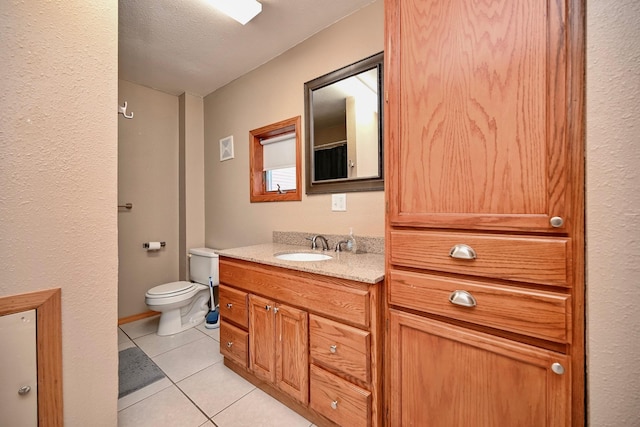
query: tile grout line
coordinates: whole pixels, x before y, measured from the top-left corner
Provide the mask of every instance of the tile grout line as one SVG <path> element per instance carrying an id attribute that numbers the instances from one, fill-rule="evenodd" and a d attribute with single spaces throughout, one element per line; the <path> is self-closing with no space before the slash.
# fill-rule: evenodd
<path id="1" fill-rule="evenodd" d="M 152 332 L 141 336 L 134 339 L 129 338 L 150 358 L 158 357 L 159 356 L 179 348 L 185 345 L 187 345 L 202 339 L 202 337 L 197 338 L 192 341 L 187 342 L 178 346 L 164 351 L 160 353 L 156 354 L 152 356 L 139 346 L 135 341 L 135 340 L 154 334 L 154 332 Z M 204 337 L 208 337 L 215 341 L 219 343 L 220 342 L 216 340 L 211 336 L 199 330 L 198 330 Z M 197 327 L 192 328 L 197 330 Z M 179 333 L 186 332 L 187 331 L 183 331 Z"/>
<path id="2" fill-rule="evenodd" d="M 194 405 L 196 409 L 204 415 L 207 421 L 213 423 L 217 427 L 217 425 L 212 419 L 213 416 L 209 417 L 177 384 L 165 371 L 156 364 L 158 367 L 173 386 L 188 399 L 190 403 Z M 153 396 L 167 389 L 172 386 L 169 386 L 165 388 L 154 393 L 127 407 L 122 409 L 123 410 L 131 407 L 136 405 Z M 124 331 L 121 331 L 130 339 L 132 343 L 147 355 L 154 363 L 153 358 L 146 353 L 143 349 L 139 347 L 137 343 Z M 187 377 L 180 380 L 181 381 L 194 375 L 220 362 L 216 362 L 204 368 L 197 372 L 192 374 Z M 180 345 L 173 349 L 166 351 L 155 356 L 154 357 L 164 354 L 170 351 L 175 350 L 183 346 L 190 344 L 191 342 Z M 215 340 L 212 336 L 198 329 L 199 333 L 200 332 L 206 337 L 210 338 L 219 344 L 219 341 Z M 139 338 L 150 335 L 154 332 L 135 338 Z M 204 337 L 193 341 L 192 342 L 198 341 L 204 338 Z M 245 396 L 242 396 L 239 400 Z M 122 329 L 119 327 L 120 331 Z M 197 329 L 195 326 L 194 329 Z M 218 413 L 223 412 L 219 411 Z M 218 414 L 216 413 L 214 416 Z"/>
<path id="3" fill-rule="evenodd" d="M 136 405 L 156 395 L 161 392 L 166 390 L 173 386 L 201 413 L 205 416 L 206 420 L 201 426 L 205 426 L 211 424 L 216 427 L 219 427 L 212 418 L 227 410 L 257 390 L 258 388 L 254 386 L 251 390 L 241 396 L 214 414 L 210 417 L 194 401 L 179 385 L 178 383 L 183 381 L 224 361 L 222 360 L 213 363 L 175 382 L 162 368 L 156 364 L 169 381 L 170 385 L 149 395 L 138 401 L 120 410 L 121 411 Z M 145 352 L 134 340 L 148 336 L 155 332 L 151 332 L 139 336 L 134 339 L 118 326 L 118 327 L 136 347 L 142 351 L 155 363 L 153 359 L 172 351 L 177 350 L 184 346 L 200 341 L 204 337 L 200 337 L 192 341 L 183 344 L 177 347 L 170 349 L 152 357 Z M 215 339 L 212 335 L 196 327 L 192 328 L 197 330 L 203 335 L 210 338 L 220 346 L 220 341 Z M 315 426 L 311 422 L 308 427 Z"/>
<path id="4" fill-rule="evenodd" d="M 220 411 L 210 417 L 209 417 L 207 413 L 205 413 L 203 409 L 200 408 L 186 392 L 182 390 L 182 389 L 178 384 L 178 383 L 187 379 L 203 371 L 204 370 L 209 368 L 220 362 L 221 361 L 217 362 L 214 362 L 213 364 L 206 367 L 184 378 L 183 378 L 177 382 L 174 382 L 174 380 L 170 378 L 166 372 L 160 368 L 169 380 L 176 388 L 179 392 L 183 394 L 196 409 L 204 415 L 206 419 L 217 427 L 217 424 L 212 420 L 213 416 L 217 415 Z M 206 336 L 210 338 L 219 344 L 219 341 L 216 340 L 212 337 L 205 333 L 201 331 L 199 332 L 201 332 Z M 176 349 L 181 347 L 183 346 L 178 346 L 180 347 L 176 347 Z M 182 345 L 184 345 L 191 344 L 189 343 L 185 344 Z M 194 341 L 195 342 L 199 340 Z"/>
<path id="5" fill-rule="evenodd" d="M 217 412 L 213 415 L 212 415 L 211 420 L 213 423 L 213 417 L 214 417 L 220 414 L 234 405 L 244 398 L 258 389 L 258 388 L 254 386 L 254 388 L 243 395 L 222 409 Z"/>
<path id="6" fill-rule="evenodd" d="M 199 341 L 203 339 L 204 338 L 198 338 L 194 340 L 183 344 L 177 347 L 172 348 L 152 356 L 150 355 L 142 349 L 141 349 L 148 357 L 152 359 L 170 352 L 178 349 L 182 347 Z M 214 339 L 210 337 L 208 338 L 210 338 L 214 341 L 219 342 Z"/>
<path id="7" fill-rule="evenodd" d="M 127 335 L 131 341 L 134 345 L 136 347 L 142 351 L 163 373 L 166 378 L 174 385 L 179 389 L 175 383 L 171 379 L 165 371 L 161 368 L 153 361 L 152 357 L 147 354 L 136 342 Z M 146 397 L 124 408 L 118 412 L 133 406 L 165 390 L 171 386 L 166 387 L 157 391 Z M 148 387 L 153 384 L 162 380 L 162 379 L 154 382 L 150 384 L 139 390 L 143 390 L 144 388 Z M 139 338 L 144 336 L 151 335 L 151 333 L 137 337 Z M 125 334 L 127 333 L 123 331 Z"/>

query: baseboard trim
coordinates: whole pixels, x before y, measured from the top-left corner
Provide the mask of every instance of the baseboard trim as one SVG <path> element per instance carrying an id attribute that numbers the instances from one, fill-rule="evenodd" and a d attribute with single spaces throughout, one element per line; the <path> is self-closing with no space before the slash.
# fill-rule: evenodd
<path id="1" fill-rule="evenodd" d="M 129 316 L 121 318 L 118 319 L 118 325 L 120 325 L 128 323 L 146 318 L 154 316 L 160 314 L 160 312 L 153 311 L 149 310 L 149 311 Z"/>

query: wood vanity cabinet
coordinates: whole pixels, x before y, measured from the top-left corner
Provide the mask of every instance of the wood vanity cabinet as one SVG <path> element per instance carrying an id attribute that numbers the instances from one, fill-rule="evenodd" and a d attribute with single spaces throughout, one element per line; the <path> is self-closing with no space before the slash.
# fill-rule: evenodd
<path id="1" fill-rule="evenodd" d="M 386 348 L 386 390 L 389 426 L 450 426 L 454 425 L 565 426 L 584 424 L 584 184 L 583 161 L 584 12 L 582 0 L 554 0 L 487 2 L 427 0 L 385 0 L 385 168 L 387 191 L 386 239 L 387 315 L 390 325 Z"/>
<path id="2" fill-rule="evenodd" d="M 265 265 L 226 257 L 222 254 L 220 261 L 221 352 L 225 357 L 225 365 L 320 426 L 375 427 L 384 425 L 382 394 L 382 283 L 370 284 Z M 246 352 L 239 355 L 233 350 L 245 348 L 226 338 L 247 341 Z"/>
<path id="3" fill-rule="evenodd" d="M 250 353 L 250 362 L 249 367 L 256 376 L 266 381 L 274 383 L 276 387 L 304 404 L 308 404 L 308 329 L 307 312 L 254 295 L 249 295 L 249 335 L 250 341 L 249 348 L 253 349 Z"/>

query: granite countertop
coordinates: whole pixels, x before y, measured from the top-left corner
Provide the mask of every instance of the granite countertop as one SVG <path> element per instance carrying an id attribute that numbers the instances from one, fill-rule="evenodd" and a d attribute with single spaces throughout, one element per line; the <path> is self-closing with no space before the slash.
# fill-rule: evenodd
<path id="1" fill-rule="evenodd" d="M 373 284 L 380 282 L 384 279 L 384 255 L 371 253 L 362 253 L 354 254 L 344 251 L 343 252 L 312 250 L 307 246 L 302 246 L 278 243 L 269 243 L 215 251 L 222 256 L 301 271 Z M 275 258 L 275 254 L 294 252 L 323 253 L 333 257 L 333 259 L 313 262 L 307 261 L 288 261 Z"/>

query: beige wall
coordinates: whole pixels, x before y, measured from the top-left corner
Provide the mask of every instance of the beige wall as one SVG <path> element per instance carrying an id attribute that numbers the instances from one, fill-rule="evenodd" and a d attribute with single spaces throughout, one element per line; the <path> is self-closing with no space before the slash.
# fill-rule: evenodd
<path id="1" fill-rule="evenodd" d="M 127 100 L 129 111 L 134 113 L 133 119 L 118 118 L 118 204 L 133 203 L 133 210 L 119 209 L 118 218 L 119 279 L 118 300 L 118 318 L 139 314 L 148 310 L 144 302 L 144 296 L 148 289 L 160 284 L 178 280 L 179 227 L 179 102 L 178 97 L 128 82 L 120 80 L 118 98 L 121 106 Z M 158 251 L 147 251 L 141 246 L 147 241 L 166 241 L 166 247 Z"/>
<path id="2" fill-rule="evenodd" d="M 589 0 L 587 6 L 587 124 L 586 129 L 587 155 L 587 212 L 587 343 L 590 426 L 640 426 L 640 411 L 637 406 L 640 392 L 640 266 L 638 259 L 640 255 L 640 24 L 640 3 L 636 0 L 621 0 L 614 2 Z"/>
<path id="3" fill-rule="evenodd" d="M 4 296 L 51 287 L 62 287 L 65 425 L 116 425 L 117 371 L 116 307 L 117 301 L 117 187 L 117 116 L 117 2 L 108 0 L 99 5 L 57 2 L 39 3 L 37 14 L 24 3 L 0 2 L 0 62 L 3 66 L 0 130 L 0 295 Z M 639 2 L 632 0 L 605 3 L 587 0 L 587 288 L 588 366 L 590 426 L 640 425 L 637 397 L 640 393 L 638 323 L 639 290 L 638 241 L 640 150 L 637 137 L 640 126 L 639 95 Z M 269 240 L 271 228 L 340 232 L 351 223 L 367 234 L 383 235 L 382 192 L 348 195 L 348 213 L 330 213 L 328 196 L 306 197 L 303 203 L 248 205 L 248 130 L 302 113 L 303 82 L 382 49 L 382 39 L 366 53 L 367 35 L 373 26 L 381 28 L 381 6 L 377 4 L 305 42 L 304 52 L 297 48 L 269 64 L 206 99 L 206 193 L 207 245 L 224 247 Z M 331 41 L 333 47 L 346 45 L 340 38 L 353 30 L 343 25 L 370 13 L 379 23 L 353 29 L 355 53 L 321 51 L 320 44 Z M 219 163 L 217 139 L 231 134 L 236 137 L 236 159 Z M 298 54 L 307 64 L 294 64 L 284 79 L 272 74 Z M 282 106 L 270 97 L 265 82 L 282 92 Z M 288 85 L 289 73 L 297 83 Z M 226 114 L 224 102 L 233 106 Z M 143 109 L 129 108 L 138 115 Z"/>
<path id="4" fill-rule="evenodd" d="M 5 296 L 54 287 L 62 288 L 62 339 L 64 422 L 67 426 L 116 425 L 118 383 L 116 322 L 117 304 L 117 6 L 116 0 L 98 2 L 0 2 L 0 63 L 2 67 L 0 116 L 0 295 Z"/>
<path id="5" fill-rule="evenodd" d="M 303 117 L 303 134 L 304 130 L 304 83 L 315 78 L 383 50 L 383 0 L 378 1 L 317 34 L 273 60 L 206 97 L 204 103 L 205 125 L 205 219 L 206 245 L 215 248 L 225 248 L 272 241 L 272 231 L 296 231 L 341 234 L 347 234 L 352 226 L 356 235 L 384 236 L 384 192 L 351 193 L 347 194 L 347 212 L 331 212 L 331 195 L 303 196 L 302 202 L 249 203 L 249 163 L 248 136 L 250 130 L 299 115 Z M 235 159 L 219 162 L 219 140 L 233 134 Z"/>
<path id="6" fill-rule="evenodd" d="M 640 394 L 640 367 L 637 363 L 640 345 L 637 329 L 640 316 L 635 308 L 640 306 L 640 272 L 635 255 L 640 253 L 640 147 L 638 143 L 640 124 L 640 26 L 640 2 L 629 0 L 612 3 L 587 0 L 587 105 L 586 120 L 587 170 L 587 361 L 588 401 L 590 426 L 640 425 L 640 413 L 637 409 L 636 397 Z M 205 98 L 205 156 L 208 162 L 206 172 L 206 241 L 209 246 L 228 247 L 268 241 L 272 229 L 340 233 L 349 222 L 366 234 L 383 235 L 382 193 L 349 194 L 347 214 L 330 212 L 328 196 L 305 197 L 302 203 L 252 205 L 248 203 L 248 163 L 247 134 L 250 129 L 288 117 L 303 113 L 303 82 L 381 49 L 358 51 L 364 40 L 348 32 L 357 28 L 361 34 L 381 24 L 359 25 L 356 20 L 366 17 L 380 20 L 377 4 L 324 31 L 273 61 Z M 236 159 L 218 163 L 218 139 L 232 134 L 236 141 Z M 352 57 L 346 52 L 322 50 L 322 45 L 352 47 Z M 353 43 L 344 43 L 350 37 L 357 37 Z"/>
<path id="7" fill-rule="evenodd" d="M 204 241 L 204 146 L 203 99 L 189 94 L 183 94 L 179 97 L 180 105 L 180 149 L 179 174 L 180 188 L 179 192 L 180 204 L 180 222 L 179 237 L 180 241 L 179 256 L 179 272 L 180 280 L 186 280 L 188 275 L 188 260 L 187 256 L 189 248 L 204 247 Z"/>

